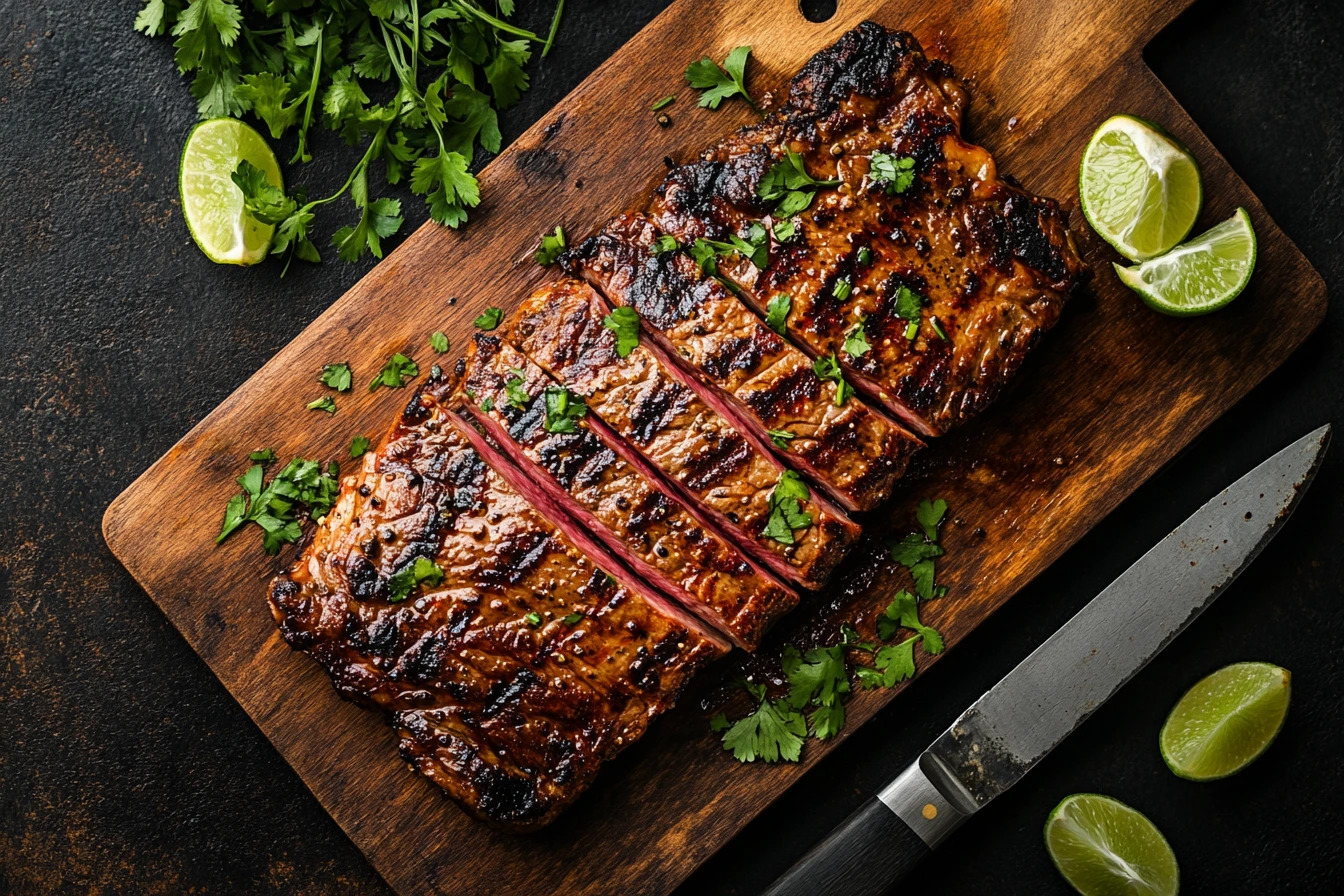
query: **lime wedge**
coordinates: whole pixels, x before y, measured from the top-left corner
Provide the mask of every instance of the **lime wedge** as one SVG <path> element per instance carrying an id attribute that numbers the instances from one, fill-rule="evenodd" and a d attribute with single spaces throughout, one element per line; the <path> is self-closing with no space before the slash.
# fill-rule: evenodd
<path id="1" fill-rule="evenodd" d="M 1149 123 L 1129 115 L 1117 115 L 1104 122 L 1095 132 L 1084 151 L 1081 164 L 1079 186 L 1081 208 L 1090 226 L 1122 255 L 1135 262 L 1162 255 L 1183 240 L 1195 224 L 1202 202 L 1202 188 L 1198 166 L 1191 154 Z"/>
<path id="2" fill-rule="evenodd" d="M 1249 281 L 1254 268 L 1256 256 L 1256 239 L 1248 214 L 1239 207 L 1233 217 L 1161 256 L 1132 267 L 1114 266 L 1121 281 L 1135 291 L 1151 309 L 1174 316 L 1190 316 L 1208 313 L 1225 305 L 1241 293 Z"/>
<path id="3" fill-rule="evenodd" d="M 265 259 L 270 246 L 275 226 L 259 223 L 244 212 L 244 196 L 230 177 L 242 159 L 249 161 L 263 172 L 269 182 L 283 189 L 279 163 L 263 137 L 250 126 L 231 118 L 217 118 L 198 123 L 188 137 L 181 156 L 179 182 L 184 217 L 195 242 L 208 258 L 219 264 L 251 265 Z"/>
<path id="4" fill-rule="evenodd" d="M 1179 870 L 1175 856 L 1166 840 L 1149 819 L 1134 809 L 1107 796 L 1083 793 L 1066 797 L 1050 814 L 1044 832 L 1047 849 L 1056 867 L 1073 888 L 1085 896 L 1174 896 L 1179 890 Z"/>
<path id="5" fill-rule="evenodd" d="M 1214 780 L 1240 771 L 1263 753 L 1275 739 L 1284 722 L 1290 701 L 1290 672 L 1269 663 L 1246 662 L 1231 665 L 1217 671 L 1198 682 L 1179 700 L 1160 732 L 1159 745 L 1166 764 L 1177 776 L 1198 781 Z"/>

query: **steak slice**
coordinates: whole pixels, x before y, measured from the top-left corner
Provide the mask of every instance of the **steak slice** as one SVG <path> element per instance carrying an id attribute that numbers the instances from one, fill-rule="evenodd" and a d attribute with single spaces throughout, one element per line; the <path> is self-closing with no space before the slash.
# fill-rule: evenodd
<path id="1" fill-rule="evenodd" d="M 742 432 L 697 393 L 684 374 L 642 343 L 623 358 L 617 353 L 615 335 L 601 323 L 610 306 L 583 281 L 567 278 L 539 288 L 515 313 L 502 335 L 559 382 L 583 395 L 591 414 L 616 432 L 680 489 L 690 506 L 699 506 L 742 548 L 783 578 L 810 590 L 821 587 L 861 530 L 821 493 L 814 493 L 803 509 L 811 515 L 811 526 L 792 533 L 792 542 L 765 534 L 772 511 L 771 495 L 786 468 L 768 449 Z"/>
<path id="2" fill-rule="evenodd" d="M 699 384 L 721 394 L 735 424 L 765 443 L 771 431 L 793 437 L 784 458 L 815 481 L 848 510 L 870 509 L 885 499 L 920 443 L 916 438 L 853 396 L 838 402 L 837 383 L 818 378 L 810 358 L 772 331 L 716 278 L 703 275 L 697 263 L 681 251 L 659 252 L 654 245 L 662 233 L 646 216 L 631 214 L 616 218 L 603 231 L 561 257 L 566 270 L 587 280 L 615 303 L 635 308 L 658 351 L 680 363 Z"/>
<path id="3" fill-rule="evenodd" d="M 792 81 L 788 102 L 758 125 L 747 127 L 703 153 L 700 160 L 671 171 L 650 210 L 659 227 L 686 244 L 700 237 L 721 241 L 763 222 L 772 244 L 763 270 L 737 253 L 720 261 L 718 270 L 739 288 L 746 301 L 764 315 L 775 296 L 789 296 L 788 336 L 813 356 L 835 355 L 859 392 L 925 435 L 939 435 L 980 412 L 999 394 L 1043 334 L 1056 323 L 1068 295 L 1086 273 L 1067 228 L 1067 215 L 1054 200 L 1039 198 L 998 176 L 992 155 L 958 136 L 966 93 L 944 62 L 929 62 L 914 37 L 866 21 L 810 61 Z M 791 219 L 792 235 L 782 242 L 773 236 L 773 203 L 760 198 L 761 179 L 789 150 L 799 154 L 806 171 L 817 180 L 840 180 L 841 184 L 819 190 L 809 207 Z M 875 153 L 912 161 L 913 182 L 893 185 L 872 162 Z M 861 326 L 866 339 L 847 345 L 847 341 Z"/>
<path id="4" fill-rule="evenodd" d="M 597 537 L 621 561 L 645 581 L 725 633 L 738 645 L 753 651 L 771 623 L 796 605 L 799 598 L 730 544 L 705 515 L 673 493 L 659 477 L 630 462 L 634 450 L 595 418 L 577 417 L 551 412 L 557 401 L 567 400 L 572 408 L 582 407 L 579 395 L 569 396 L 538 366 L 493 335 L 477 334 L 466 358 L 465 371 L 449 403 L 462 418 L 477 425 L 517 463 L 520 480 L 503 471 L 525 495 L 534 487 Z M 488 457 L 491 449 L 484 444 L 477 447 Z"/>
<path id="5" fill-rule="evenodd" d="M 622 570 L 598 568 L 555 523 L 524 500 L 451 426 L 451 414 L 426 391 L 414 398 L 382 448 L 367 455 L 360 471 L 343 479 L 339 498 L 294 566 L 271 583 L 270 606 L 287 644 L 308 653 L 327 670 L 340 696 L 386 712 L 400 739 L 400 755 L 473 814 L 496 826 L 525 830 L 549 823 L 589 785 L 602 763 L 640 737 L 653 719 L 672 705 L 692 674 L 728 647 L 673 604 L 633 583 Z M 442 573 L 408 589 L 417 558 L 434 562 Z"/>

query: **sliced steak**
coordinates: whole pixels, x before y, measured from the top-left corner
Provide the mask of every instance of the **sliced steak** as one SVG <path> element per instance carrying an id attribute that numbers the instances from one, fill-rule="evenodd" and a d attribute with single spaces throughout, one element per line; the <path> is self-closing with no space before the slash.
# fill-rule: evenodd
<path id="1" fill-rule="evenodd" d="M 492 335 L 478 334 L 467 354 L 465 372 L 451 401 L 459 415 L 477 425 L 515 461 L 523 478 L 514 482 L 520 490 L 538 488 L 565 510 L 587 531 L 596 535 L 632 572 L 753 651 L 771 623 L 798 603 L 798 597 L 732 545 L 700 511 L 673 492 L 662 479 L 628 460 L 636 451 L 597 419 L 578 415 L 583 398 L 564 389 L 516 349 Z M 489 451 L 484 442 L 477 450 Z"/>
<path id="2" fill-rule="evenodd" d="M 719 270 L 762 315 L 776 295 L 790 298 L 787 335 L 814 357 L 835 354 L 853 385 L 924 435 L 938 435 L 978 413 L 1000 393 L 1042 335 L 1056 323 L 1069 293 L 1086 274 L 1067 229 L 1067 215 L 1055 201 L 1034 196 L 998 176 L 992 155 L 958 136 L 965 93 L 945 63 L 928 61 L 914 37 L 868 22 L 859 26 L 810 61 L 792 82 L 788 102 L 758 125 L 747 127 L 703 153 L 700 160 L 673 170 L 659 189 L 650 213 L 659 227 L 687 245 L 699 238 L 722 241 L 761 225 L 770 237 L 768 261 L 762 269 L 737 253 L 719 260 Z M 783 242 L 773 236 L 775 204 L 760 197 L 762 178 L 790 150 L 799 154 L 809 176 L 842 183 L 818 190 L 810 206 L 782 226 Z M 910 161 L 911 183 L 893 183 L 872 160 L 875 153 Z M 861 326 L 865 339 L 846 342 Z"/>
<path id="3" fill-rule="evenodd" d="M 785 459 L 815 481 L 848 510 L 872 508 L 886 497 L 920 443 L 916 438 L 853 396 L 838 402 L 837 383 L 817 377 L 812 360 L 770 329 L 716 278 L 703 275 L 697 263 L 680 251 L 658 252 L 655 245 L 662 233 L 647 217 L 633 214 L 621 216 L 561 259 L 567 270 L 589 281 L 615 303 L 635 308 L 657 351 L 681 364 L 695 379 L 698 391 L 716 390 L 735 423 L 764 442 L 772 431 L 791 438 Z"/>
<path id="4" fill-rule="evenodd" d="M 786 467 L 748 433 L 739 432 L 720 412 L 706 403 L 674 364 L 668 364 L 645 344 L 637 345 L 622 359 L 613 333 L 601 323 L 611 308 L 586 282 L 566 278 L 538 289 L 515 313 L 502 336 L 558 381 L 584 396 L 591 413 L 635 447 L 643 458 L 678 486 L 690 505 L 701 507 L 741 547 L 784 578 L 808 589 L 819 589 L 861 530 L 819 491 L 802 508 L 811 515 L 811 525 L 784 537 L 765 534 L 772 511 L 771 495 Z"/>
<path id="5" fill-rule="evenodd" d="M 340 696 L 389 713 L 404 758 L 477 817 L 497 826 L 529 830 L 548 823 L 589 785 L 602 763 L 640 737 L 652 719 L 670 707 L 692 674 L 728 647 L 679 608 L 628 579 L 622 570 L 597 568 L 555 524 L 529 504 L 452 428 L 448 410 L 425 391 L 414 399 L 382 448 L 366 456 L 361 471 L 343 480 L 339 498 L 294 566 L 271 583 L 270 605 L 285 640 L 326 667 Z M 412 585 L 417 559 L 437 564 L 438 573 Z"/>

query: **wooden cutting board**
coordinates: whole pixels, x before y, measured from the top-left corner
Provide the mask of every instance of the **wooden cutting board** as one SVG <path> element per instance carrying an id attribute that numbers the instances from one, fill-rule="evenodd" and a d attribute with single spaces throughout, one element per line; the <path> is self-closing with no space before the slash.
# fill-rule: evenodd
<path id="1" fill-rule="evenodd" d="M 529 259 L 540 234 L 560 224 L 576 239 L 637 202 L 662 178 L 665 156 L 681 161 L 750 118 L 745 103 L 728 100 L 719 112 L 698 109 L 680 74 L 688 61 L 750 43 L 752 93 L 778 90 L 808 57 L 865 17 L 910 31 L 969 79 L 972 97 L 966 135 L 994 151 L 1002 170 L 1075 211 L 1074 233 L 1097 275 L 1091 289 L 1074 300 L 1007 397 L 971 426 L 930 446 L 887 507 L 865 521 L 871 535 L 846 567 L 856 570 L 782 625 L 771 645 L 829 638 L 841 622 L 870 618 L 906 580 L 881 562 L 880 536 L 910 531 L 912 507 L 920 497 L 944 497 L 952 507 L 939 578 L 951 591 L 925 611 L 952 646 L 1039 573 L 1218 416 L 1278 366 L 1324 317 L 1324 283 L 1145 65 L 1140 51 L 1190 0 L 899 0 L 843 0 L 829 22 L 809 24 L 790 0 L 679 0 L 484 170 L 483 203 L 462 233 L 425 225 L 217 408 L 110 505 L 103 524 L 109 545 L 391 885 L 404 894 L 666 893 L 843 739 L 808 743 L 800 764 L 740 766 L 721 750 L 700 705 L 739 664 L 725 660 L 638 744 L 604 770 L 591 792 L 547 831 L 527 836 L 499 833 L 474 822 L 397 759 L 393 734 L 376 715 L 339 700 L 318 665 L 283 645 L 264 605 L 265 582 L 293 553 L 263 557 L 254 530 L 213 547 L 220 514 L 250 449 L 272 444 L 283 457 L 343 458 L 352 434 L 382 435 L 410 391 L 342 395 L 336 416 L 306 412 L 302 404 L 325 393 L 314 380 L 323 363 L 348 359 L 363 383 L 397 350 L 428 366 L 451 361 L 466 343 L 473 318 L 490 304 L 509 310 L 549 273 Z M 1201 230 L 1245 205 L 1259 234 L 1259 267 L 1246 295 L 1209 318 L 1176 321 L 1148 311 L 1108 270 L 1114 254 L 1088 231 L 1077 212 L 1076 175 L 1080 151 L 1098 122 L 1119 111 L 1160 121 L 1193 150 L 1204 169 L 1207 203 Z M 902 688 L 854 694 L 845 733 L 853 732 Z M 650 102 L 676 93 L 670 129 L 656 125 Z M 454 352 L 433 358 L 425 338 L 438 328 L 451 336 Z"/>

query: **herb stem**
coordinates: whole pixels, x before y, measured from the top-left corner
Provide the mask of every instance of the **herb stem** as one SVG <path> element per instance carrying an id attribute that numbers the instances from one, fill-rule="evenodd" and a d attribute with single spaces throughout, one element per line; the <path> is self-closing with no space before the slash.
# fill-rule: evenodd
<path id="1" fill-rule="evenodd" d="M 323 58 L 323 43 L 325 28 L 323 22 L 318 22 L 318 34 L 315 46 L 312 77 L 307 95 L 303 122 L 298 131 L 298 144 L 295 156 L 290 160 L 290 164 L 311 161 L 312 157 L 306 150 L 306 143 L 308 131 L 311 123 L 313 106 L 315 99 L 320 78 Z"/>
<path id="2" fill-rule="evenodd" d="M 548 35 L 541 52 L 543 58 L 547 56 L 554 42 L 558 29 L 564 7 L 564 0 L 557 0 L 557 4 Z"/>
<path id="3" fill-rule="evenodd" d="M 461 0 L 455 0 L 454 5 L 463 11 L 485 22 L 498 30 L 539 43 L 545 43 L 545 40 L 533 32 L 523 29 L 490 15 L 472 4 Z"/>

